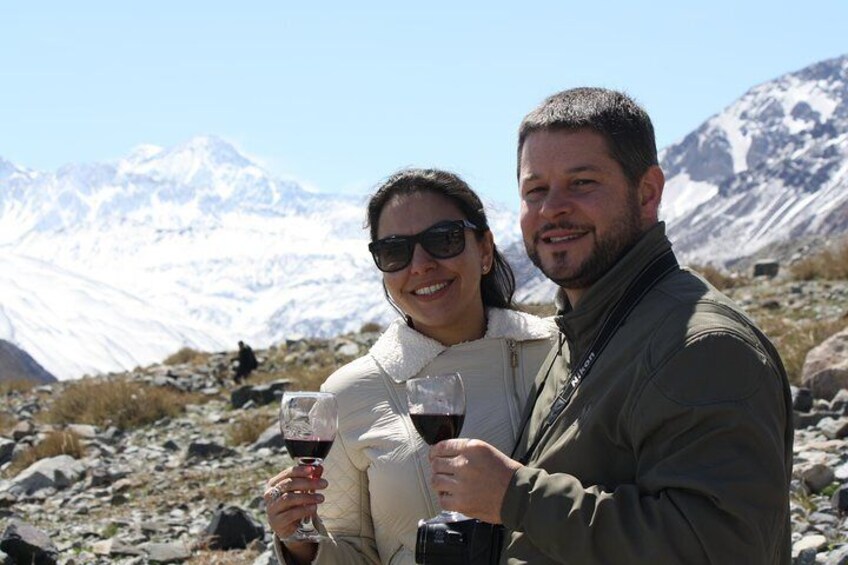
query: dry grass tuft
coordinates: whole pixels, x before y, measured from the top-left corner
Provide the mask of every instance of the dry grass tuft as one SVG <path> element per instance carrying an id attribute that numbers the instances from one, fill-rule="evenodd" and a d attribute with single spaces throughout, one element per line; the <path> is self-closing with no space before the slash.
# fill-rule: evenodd
<path id="1" fill-rule="evenodd" d="M 37 382 L 25 379 L 13 379 L 9 380 L 0 380 L 0 396 L 5 396 L 14 393 L 22 393 L 27 392 L 40 385 Z"/>
<path id="2" fill-rule="evenodd" d="M 191 395 L 163 387 L 155 387 L 122 379 L 103 381 L 84 379 L 69 385 L 46 412 L 43 417 L 48 422 L 56 424 L 82 423 L 104 427 L 111 426 L 124 430 L 143 426 L 167 417 L 173 417 L 182 412 L 186 404 L 196 403 L 195 395 Z"/>
<path id="3" fill-rule="evenodd" d="M 17 419 L 15 418 L 13 414 L 5 411 L 0 411 L 0 436 L 4 436 L 8 435 L 17 423 Z"/>
<path id="4" fill-rule="evenodd" d="M 34 463 L 39 460 L 65 454 L 80 459 L 84 454 L 84 447 L 78 435 L 70 431 L 55 431 L 49 433 L 44 440 L 31 447 L 14 459 L 7 471 L 10 476 L 14 476 Z"/>
<path id="5" fill-rule="evenodd" d="M 193 364 L 201 364 L 207 361 L 209 354 L 198 351 L 188 347 L 183 347 L 175 353 L 167 357 L 163 362 L 163 364 L 171 366 L 184 364 L 188 363 Z"/>
<path id="6" fill-rule="evenodd" d="M 795 279 L 807 281 L 816 279 L 835 280 L 848 280 L 848 242 L 835 248 L 826 248 L 817 254 L 799 261 L 790 266 L 790 272 Z"/>
<path id="7" fill-rule="evenodd" d="M 378 323 L 374 322 L 365 322 L 361 327 L 359 331 L 361 333 L 378 333 L 383 331 L 383 328 Z"/>
<path id="8" fill-rule="evenodd" d="M 274 421 L 274 417 L 269 414 L 253 413 L 249 415 L 242 416 L 235 421 L 231 423 L 227 431 L 227 436 L 229 441 L 229 445 L 235 446 L 254 443 L 259 437 Z"/>
<path id="9" fill-rule="evenodd" d="M 803 365 L 808 352 L 828 338 L 848 326 L 847 320 L 829 320 L 791 319 L 778 314 L 761 311 L 754 318 L 761 329 L 774 343 L 780 354 L 788 375 L 790 383 L 797 386 L 801 383 Z"/>
<path id="10" fill-rule="evenodd" d="M 690 265 L 689 268 L 703 276 L 712 286 L 719 290 L 725 290 L 748 285 L 751 281 L 746 277 L 740 275 L 728 273 L 709 264 L 701 265 Z"/>

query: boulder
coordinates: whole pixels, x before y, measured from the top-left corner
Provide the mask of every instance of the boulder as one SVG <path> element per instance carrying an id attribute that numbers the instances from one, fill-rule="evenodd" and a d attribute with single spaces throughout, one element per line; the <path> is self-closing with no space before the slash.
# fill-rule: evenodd
<path id="1" fill-rule="evenodd" d="M 250 400 L 259 407 L 279 401 L 284 393 L 292 383 L 288 378 L 258 385 L 246 385 L 236 388 L 231 394 L 231 404 L 234 409 L 243 408 Z"/>
<path id="2" fill-rule="evenodd" d="M 84 478 L 86 468 L 83 463 L 69 455 L 60 455 L 55 457 L 43 459 L 35 462 L 12 479 L 11 492 L 22 492 L 29 495 L 41 489 L 50 487 L 60 490 Z"/>
<path id="3" fill-rule="evenodd" d="M 812 390 L 813 396 L 830 400 L 834 398 L 840 389 L 848 389 L 848 327 L 832 336 L 808 352 L 802 371 L 802 385 Z"/>
<path id="4" fill-rule="evenodd" d="M 59 553 L 57 548 L 46 534 L 40 530 L 26 523 L 13 518 L 8 524 L 0 539 L 0 549 L 13 559 L 14 563 L 44 565 L 53 565 L 57 563 Z"/>
<path id="5" fill-rule="evenodd" d="M 189 445 L 186 451 L 186 460 L 218 458 L 234 456 L 237 452 L 232 449 L 213 442 L 193 441 Z"/>
<path id="6" fill-rule="evenodd" d="M 813 408 L 813 395 L 809 388 L 800 388 L 792 387 L 792 393 L 793 409 L 797 411 L 807 413 Z"/>
<path id="7" fill-rule="evenodd" d="M 263 448 L 268 448 L 273 451 L 282 450 L 284 446 L 284 438 L 277 423 L 274 423 L 268 427 L 250 447 L 251 450 L 256 451 Z"/>
<path id="8" fill-rule="evenodd" d="M 11 461 L 15 446 L 15 442 L 6 438 L 0 437 L 0 465 L 2 465 L 10 461 Z"/>
<path id="9" fill-rule="evenodd" d="M 767 277 L 772 278 L 778 275 L 780 265 L 779 261 L 772 259 L 765 259 L 756 262 L 753 267 L 753 277 Z"/>
<path id="10" fill-rule="evenodd" d="M 246 511 L 236 506 L 226 506 L 216 511 L 211 522 L 206 528 L 205 533 L 209 549 L 229 550 L 234 549 L 244 549 L 252 540 L 264 538 L 264 527 L 258 522 Z"/>

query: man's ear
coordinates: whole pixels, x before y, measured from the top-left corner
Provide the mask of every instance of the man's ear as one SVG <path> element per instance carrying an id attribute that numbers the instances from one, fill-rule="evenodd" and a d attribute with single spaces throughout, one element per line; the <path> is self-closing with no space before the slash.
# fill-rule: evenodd
<path id="1" fill-rule="evenodd" d="M 659 166 L 654 165 L 648 168 L 639 182 L 638 191 L 640 210 L 640 215 L 644 225 L 648 226 L 652 225 L 658 221 L 658 212 L 663 192 L 665 179 L 662 170 Z"/>

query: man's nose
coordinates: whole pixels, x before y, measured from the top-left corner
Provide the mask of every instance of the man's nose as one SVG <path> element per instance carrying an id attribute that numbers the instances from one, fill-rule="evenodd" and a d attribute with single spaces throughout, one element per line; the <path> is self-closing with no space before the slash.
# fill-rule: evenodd
<path id="1" fill-rule="evenodd" d="M 572 195 L 565 185 L 552 183 L 544 200 L 540 209 L 540 213 L 544 218 L 552 219 L 563 214 L 571 214 L 574 209 L 575 203 Z"/>

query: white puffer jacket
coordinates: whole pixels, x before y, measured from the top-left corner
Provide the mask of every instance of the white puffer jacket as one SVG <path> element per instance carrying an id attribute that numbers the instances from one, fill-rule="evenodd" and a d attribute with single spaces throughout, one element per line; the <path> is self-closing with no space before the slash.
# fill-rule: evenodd
<path id="1" fill-rule="evenodd" d="M 404 381 L 416 376 L 451 371 L 460 371 L 467 396 L 466 416 L 460 437 L 483 439 L 504 452 L 510 453 L 519 433 L 521 413 L 539 368 L 550 350 L 555 327 L 552 321 L 509 310 L 489 308 L 487 333 L 482 339 L 446 347 L 410 328 L 399 320 L 389 326 L 367 355 L 348 364 L 331 375 L 321 389 L 336 393 L 339 407 L 339 432 L 325 463 L 324 476 L 330 484 L 318 512 L 332 540 L 321 543 L 314 563 L 325 564 L 382 563 L 413 564 L 418 519 L 433 517 L 439 510 L 437 498 L 429 487 L 430 468 L 427 456 L 429 448 L 418 435 L 408 416 Z"/>

